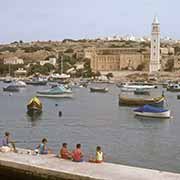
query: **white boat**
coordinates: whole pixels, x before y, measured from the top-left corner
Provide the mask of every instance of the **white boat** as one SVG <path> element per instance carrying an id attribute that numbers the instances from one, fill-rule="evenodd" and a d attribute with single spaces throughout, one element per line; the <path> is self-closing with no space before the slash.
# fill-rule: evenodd
<path id="1" fill-rule="evenodd" d="M 37 93 L 37 96 L 40 97 L 54 98 L 73 98 L 73 94 L 68 93 L 56 94 L 41 94 Z"/>
<path id="2" fill-rule="evenodd" d="M 26 87 L 27 86 L 25 82 L 21 81 L 16 81 L 12 83 L 17 87 L 21 87 L 19 88 L 23 87 Z"/>
<path id="3" fill-rule="evenodd" d="M 126 84 L 121 87 L 123 88 L 132 89 L 136 90 L 137 89 L 153 89 L 157 87 L 154 85 L 132 85 Z"/>
<path id="4" fill-rule="evenodd" d="M 42 97 L 53 98 L 71 98 L 73 97 L 73 93 L 72 93 L 71 89 L 69 89 L 62 85 L 61 85 L 54 87 L 50 89 L 42 91 L 38 91 L 37 94 L 38 97 Z"/>
<path id="5" fill-rule="evenodd" d="M 143 106 L 138 108 L 134 110 L 134 114 L 140 116 L 148 117 L 161 118 L 170 118 L 171 113 L 170 110 L 166 109 L 164 109 L 156 107 L 149 105 L 145 105 Z"/>
<path id="6" fill-rule="evenodd" d="M 137 89 L 133 88 L 122 87 L 121 90 L 121 92 L 133 92 Z"/>

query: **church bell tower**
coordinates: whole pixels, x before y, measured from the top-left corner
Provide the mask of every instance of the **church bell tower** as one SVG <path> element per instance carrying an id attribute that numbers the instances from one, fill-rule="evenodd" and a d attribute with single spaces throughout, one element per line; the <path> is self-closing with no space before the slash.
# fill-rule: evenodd
<path id="1" fill-rule="evenodd" d="M 158 21 L 157 17 L 154 17 L 153 23 L 152 24 L 151 41 L 151 50 L 150 59 L 149 72 L 151 73 L 155 73 L 159 71 L 161 67 L 160 66 L 160 25 Z"/>

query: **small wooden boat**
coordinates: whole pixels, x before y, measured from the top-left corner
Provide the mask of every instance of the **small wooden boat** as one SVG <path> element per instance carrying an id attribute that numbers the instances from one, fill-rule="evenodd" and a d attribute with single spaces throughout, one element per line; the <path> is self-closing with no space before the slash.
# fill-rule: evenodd
<path id="1" fill-rule="evenodd" d="M 72 90 L 68 88 L 64 87 L 66 86 L 60 85 L 58 86 L 56 86 L 50 89 L 42 91 L 37 91 L 37 96 L 40 97 L 55 98 L 72 98 L 73 96 Z"/>
<path id="2" fill-rule="evenodd" d="M 162 107 L 164 103 L 165 97 L 163 95 L 159 97 L 153 98 L 137 98 L 133 97 L 131 98 L 127 96 L 121 95 L 119 95 L 119 105 L 134 106 L 140 106 L 148 104 L 151 105 Z"/>
<path id="3" fill-rule="evenodd" d="M 18 87 L 13 85 L 9 85 L 9 86 L 3 88 L 3 91 L 12 92 L 19 92 L 19 88 Z"/>
<path id="4" fill-rule="evenodd" d="M 144 89 L 136 89 L 134 92 L 135 95 L 150 95 L 150 92 Z"/>
<path id="5" fill-rule="evenodd" d="M 108 88 L 104 88 L 96 87 L 91 87 L 90 90 L 92 92 L 99 92 L 104 93 L 108 92 Z"/>
<path id="6" fill-rule="evenodd" d="M 140 116 L 150 117 L 161 118 L 170 118 L 170 110 L 165 109 L 156 107 L 149 105 L 145 105 L 143 106 L 138 108 L 134 110 L 134 114 Z"/>
<path id="7" fill-rule="evenodd" d="M 40 98 L 34 97 L 29 101 L 29 102 L 27 106 L 27 110 L 28 114 L 29 114 L 33 113 L 31 114 L 36 113 L 41 113 L 42 111 L 42 104 L 40 100 L 38 99 Z"/>

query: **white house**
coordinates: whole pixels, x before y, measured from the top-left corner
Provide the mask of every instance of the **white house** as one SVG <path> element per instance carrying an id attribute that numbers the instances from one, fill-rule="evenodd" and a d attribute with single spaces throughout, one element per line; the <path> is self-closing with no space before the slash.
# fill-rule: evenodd
<path id="1" fill-rule="evenodd" d="M 4 60 L 4 64 L 12 64 L 14 65 L 19 64 L 24 64 L 24 60 L 16 57 L 8 57 L 10 58 L 5 58 Z"/>
<path id="2" fill-rule="evenodd" d="M 55 66 L 56 64 L 56 60 L 57 62 L 56 58 L 49 58 L 49 60 L 46 60 L 40 61 L 40 65 L 42 66 L 47 63 L 51 64 Z"/>

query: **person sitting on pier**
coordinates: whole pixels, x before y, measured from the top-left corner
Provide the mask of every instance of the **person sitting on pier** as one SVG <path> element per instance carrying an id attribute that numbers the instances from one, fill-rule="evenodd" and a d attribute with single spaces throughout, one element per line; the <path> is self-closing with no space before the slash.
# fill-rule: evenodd
<path id="1" fill-rule="evenodd" d="M 46 145 L 48 141 L 46 140 L 48 139 L 44 138 L 43 137 L 42 142 L 41 144 L 37 146 L 37 149 L 39 149 L 39 153 L 42 154 L 50 154 L 53 152 L 51 150 L 47 148 L 47 145 Z"/>
<path id="2" fill-rule="evenodd" d="M 3 152 L 8 152 L 12 150 L 15 152 L 17 152 L 15 145 L 15 143 L 11 140 L 10 139 L 10 133 L 9 132 L 5 132 L 4 137 L 2 140 L 1 145 L 0 151 Z"/>
<path id="3" fill-rule="evenodd" d="M 104 159 L 103 151 L 102 151 L 100 146 L 97 146 L 96 149 L 96 157 L 94 160 L 93 158 L 89 160 L 89 162 L 96 163 L 101 163 L 105 160 Z"/>
<path id="4" fill-rule="evenodd" d="M 72 158 L 74 162 L 83 162 L 83 157 L 84 157 L 83 153 L 81 149 L 81 144 L 77 144 L 76 147 L 76 148 L 72 153 Z"/>
<path id="5" fill-rule="evenodd" d="M 68 151 L 67 144 L 68 143 L 63 143 L 62 146 L 61 150 L 60 148 L 60 153 L 59 153 L 61 158 L 64 159 L 72 159 L 72 155 L 70 151 Z"/>

